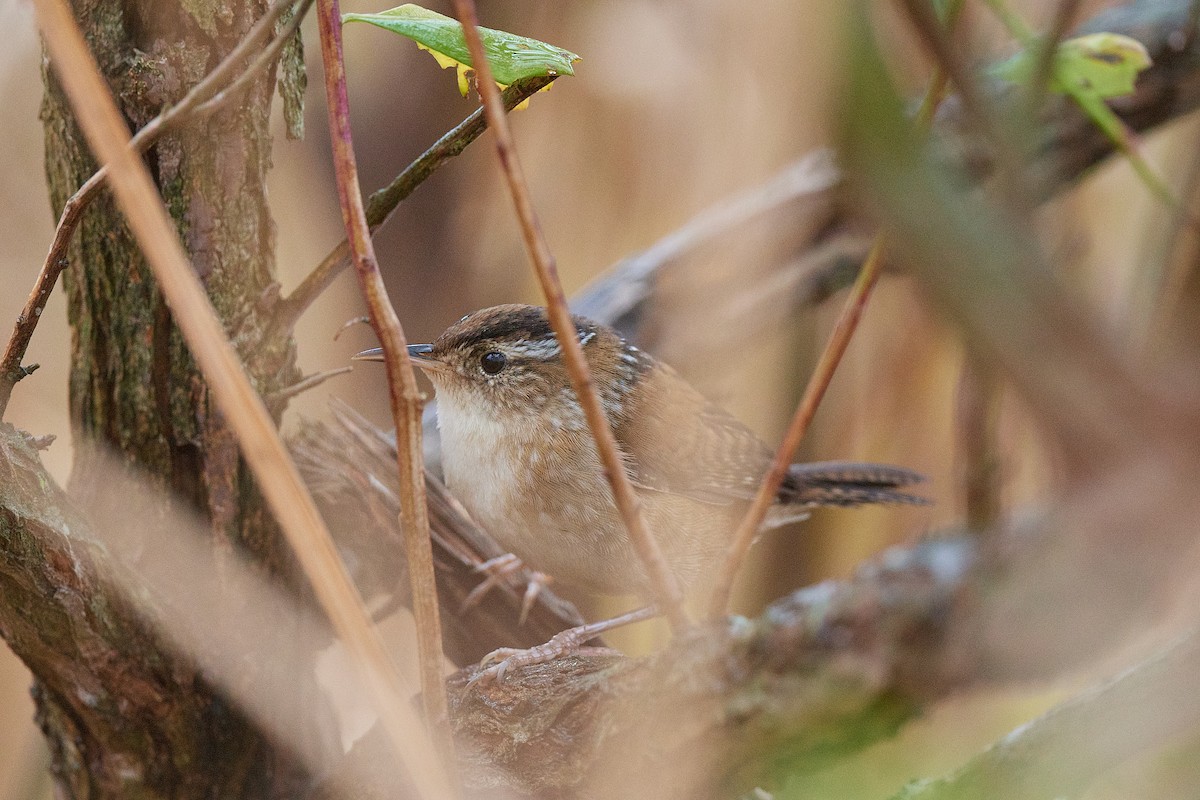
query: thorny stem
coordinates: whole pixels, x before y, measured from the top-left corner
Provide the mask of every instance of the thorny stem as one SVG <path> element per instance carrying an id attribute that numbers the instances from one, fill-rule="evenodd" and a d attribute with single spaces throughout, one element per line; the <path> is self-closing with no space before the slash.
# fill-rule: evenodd
<path id="1" fill-rule="evenodd" d="M 367 221 L 373 233 L 387 222 L 398 205 L 442 165 L 465 150 L 488 126 L 481 107 L 443 136 L 402 171 L 385 187 L 373 193 L 368 199 L 366 209 Z M 312 303 L 349 264 L 349 248 L 347 240 L 342 240 L 289 296 L 279 303 L 272 324 L 276 333 L 289 332 L 302 314 Z M 520 80 L 507 88 L 502 95 L 505 110 L 509 111 L 554 81 L 557 76 L 546 76 Z"/>
<path id="2" fill-rule="evenodd" d="M 318 18 L 334 166 L 341 208 L 349 247 L 372 324 L 383 349 L 391 408 L 396 429 L 399 475 L 400 523 L 405 544 L 417 638 L 423 704 L 432 738 L 439 749 L 444 768 L 451 770 L 455 762 L 449 728 L 447 697 L 442 672 L 442 640 L 425 490 L 421 420 L 423 401 L 407 351 L 406 337 L 391 303 L 378 268 L 361 195 L 352 138 L 341 34 L 341 18 L 338 0 L 318 0 Z"/>
<path id="3" fill-rule="evenodd" d="M 145 151 L 165 133 L 178 124 L 199 114 L 210 114 L 237 94 L 236 90 L 272 63 L 288 40 L 294 35 L 313 0 L 277 0 L 225 58 L 177 103 L 167 108 L 134 135 L 129 145 L 140 153 Z M 68 265 L 67 249 L 84 211 L 107 181 L 107 166 L 102 166 L 66 201 L 49 250 L 34 286 L 17 320 L 0 362 L 0 418 L 4 414 L 15 384 L 28 374 L 20 366 L 46 302 L 59 276 Z M 217 94 L 222 84 L 271 33 L 280 16 L 295 4 L 296 12 L 287 25 L 229 87 Z"/>
<path id="4" fill-rule="evenodd" d="M 405 765 L 420 797 L 445 798 L 452 795 L 435 753 L 407 700 L 407 685 L 391 662 L 342 563 L 328 531 L 283 444 L 274 423 L 252 386 L 184 250 L 173 222 L 141 158 L 132 147 L 125 124 L 65 0 L 34 0 L 39 26 L 50 55 L 50 61 L 97 160 L 110 166 L 110 178 L 116 200 L 141 248 L 184 339 L 206 379 L 216 405 L 230 425 L 256 481 L 313 588 L 317 600 L 352 659 L 372 699 L 396 757 Z"/>
<path id="5" fill-rule="evenodd" d="M 494 130 L 498 156 L 513 199 L 525 243 L 547 302 L 548 316 L 557 337 L 574 390 L 584 411 L 619 512 L 629 532 L 631 541 L 645 568 L 656 604 L 664 610 L 675 633 L 687 627 L 688 621 L 679 584 L 668 567 L 656 540 L 649 533 L 640 512 L 640 505 L 628 476 L 615 438 L 591 377 L 561 285 L 554 258 L 546 243 L 530 199 L 517 154 L 501 103 L 500 92 L 494 81 L 477 27 L 477 15 L 474 0 L 454 0 L 455 11 L 463 27 L 489 126 Z"/>
<path id="6" fill-rule="evenodd" d="M 857 327 L 882 267 L 886 236 L 885 232 L 880 232 L 876 237 L 802 396 L 783 439 L 746 513 L 736 529 L 711 590 L 707 612 L 710 617 L 716 618 L 726 614 L 735 579 L 770 507 L 774 502 L 791 463 Z M 945 90 L 946 74 L 939 68 L 933 77 L 918 114 L 918 124 L 927 130 Z M 946 27 L 952 29 L 962 8 L 963 0 L 956 0 L 948 10 Z"/>

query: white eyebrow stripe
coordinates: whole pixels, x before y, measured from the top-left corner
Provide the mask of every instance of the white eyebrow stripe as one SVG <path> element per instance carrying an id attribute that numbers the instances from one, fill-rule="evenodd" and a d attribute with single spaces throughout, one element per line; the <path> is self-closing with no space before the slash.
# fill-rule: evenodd
<path id="1" fill-rule="evenodd" d="M 560 348 L 556 339 L 552 337 L 535 341 L 521 341 L 514 350 L 517 354 L 534 359 L 548 360 L 557 356 L 560 352 Z"/>
<path id="2" fill-rule="evenodd" d="M 562 352 L 556 337 L 550 336 L 544 339 L 534 340 L 524 340 L 518 343 L 514 349 L 515 353 L 532 359 L 547 360 L 557 357 Z M 580 336 L 580 346 L 586 346 L 596 335 L 596 331 L 590 331 Z"/>

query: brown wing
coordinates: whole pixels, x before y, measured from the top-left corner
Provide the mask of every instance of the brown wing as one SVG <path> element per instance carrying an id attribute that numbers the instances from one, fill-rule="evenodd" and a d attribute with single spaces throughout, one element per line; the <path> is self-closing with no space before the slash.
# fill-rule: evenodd
<path id="1" fill-rule="evenodd" d="M 657 363 L 640 378 L 640 402 L 625 409 L 616 422 L 615 433 L 628 458 L 630 479 L 642 488 L 687 496 L 700 501 L 721 505 L 750 499 L 769 464 L 771 454 L 754 433 L 737 419 L 709 401 L 664 365 Z"/>
<path id="2" fill-rule="evenodd" d="M 641 376 L 641 402 L 625 409 L 617 421 L 615 435 L 626 453 L 630 480 L 642 488 L 687 496 L 700 501 L 721 505 L 751 500 L 770 463 L 772 453 L 747 426 L 703 396 L 664 365 L 656 363 Z M 897 490 L 924 480 L 920 474 L 900 467 L 848 462 L 793 464 L 779 491 L 779 501 L 788 505 L 811 506 L 825 505 L 852 506 L 868 503 L 925 503 L 925 499 Z"/>

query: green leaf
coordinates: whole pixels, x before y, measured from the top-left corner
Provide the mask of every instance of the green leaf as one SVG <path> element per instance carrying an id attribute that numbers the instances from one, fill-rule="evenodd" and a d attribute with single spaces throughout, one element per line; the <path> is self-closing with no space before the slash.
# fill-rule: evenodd
<path id="1" fill-rule="evenodd" d="M 1138 151 L 1130 131 L 1104 101 L 1109 98 L 1127 95 L 1134 91 L 1137 75 L 1152 64 L 1146 48 L 1138 41 L 1126 36 L 1110 33 L 1096 33 L 1065 40 L 1057 47 L 1053 68 L 1047 86 L 1051 91 L 1070 96 L 1126 157 L 1139 177 L 1152 193 L 1170 207 L 1177 207 L 1178 203 L 1168 186 L 1153 170 Z M 991 72 L 1001 79 L 1026 86 L 1033 78 L 1038 47 L 1032 44 L 1013 57 L 993 68 Z"/>
<path id="2" fill-rule="evenodd" d="M 407 4 L 374 14 L 344 14 L 343 22 L 366 22 L 412 39 L 420 47 L 429 51 L 443 68 L 454 66 L 458 69 L 460 91 L 466 95 L 465 72 L 474 68 L 461 25 L 457 20 L 412 4 Z M 566 50 L 537 40 L 480 26 L 479 30 L 493 75 L 498 84 L 505 87 L 523 78 L 552 75 L 574 75 L 573 62 L 580 60 L 579 56 Z"/>
<path id="3" fill-rule="evenodd" d="M 1132 93 L 1138 74 L 1152 64 L 1145 47 L 1138 41 L 1126 36 L 1110 33 L 1096 33 L 1065 40 L 1057 48 L 1048 88 L 1056 93 L 1098 99 L 1107 99 Z M 1036 47 L 1027 47 L 1011 58 L 993 68 L 993 74 L 1012 83 L 1026 85 L 1032 80 L 1039 55 Z"/>
<path id="4" fill-rule="evenodd" d="M 1077 91 L 1089 93 L 1101 99 L 1123 96 L 1133 92 L 1137 75 L 1152 64 L 1150 56 L 1142 43 L 1129 37 L 1110 33 L 1097 33 L 1066 40 L 1059 46 L 1056 61 L 1056 76 L 1059 82 Z"/>

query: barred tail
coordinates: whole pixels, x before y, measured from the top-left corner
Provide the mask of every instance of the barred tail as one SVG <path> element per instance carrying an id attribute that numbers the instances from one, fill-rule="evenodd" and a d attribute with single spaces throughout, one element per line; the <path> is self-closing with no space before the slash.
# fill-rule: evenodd
<path id="1" fill-rule="evenodd" d="M 894 503 L 922 505 L 931 502 L 925 498 L 898 490 L 925 481 L 924 476 L 912 470 L 888 465 L 847 462 L 819 462 L 792 465 L 779 493 L 780 503 L 812 506 L 855 506 L 865 504 Z"/>

